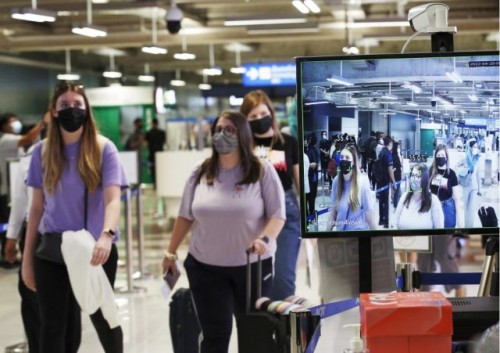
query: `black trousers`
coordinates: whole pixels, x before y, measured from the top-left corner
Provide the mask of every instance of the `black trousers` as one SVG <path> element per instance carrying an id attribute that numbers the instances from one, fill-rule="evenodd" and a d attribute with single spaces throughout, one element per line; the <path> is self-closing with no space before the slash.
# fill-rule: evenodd
<path id="1" fill-rule="evenodd" d="M 379 223 L 380 223 L 385 226 L 388 226 L 389 222 L 389 195 L 390 189 L 388 188 L 379 193 Z M 387 184 L 385 185 L 377 185 L 378 189 L 379 188 L 389 185 Z"/>
<path id="2" fill-rule="evenodd" d="M 0 195 L 0 224 L 7 223 L 9 218 L 10 210 L 8 206 L 8 196 L 6 195 Z M 6 240 L 6 231 L 3 232 L 0 232 L 0 259 L 4 260 L 3 259 L 5 255 Z"/>
<path id="3" fill-rule="evenodd" d="M 203 340 L 201 344 L 201 353 L 227 353 L 232 329 L 232 315 L 238 316 L 245 313 L 246 283 L 246 266 L 228 267 L 213 266 L 201 263 L 189 254 L 184 263 L 203 334 Z M 270 297 L 272 286 L 272 259 L 262 260 L 262 296 Z M 252 282 L 251 303 L 255 303 L 256 297 L 256 290 L 257 266 L 255 262 L 252 266 Z"/>
<path id="4" fill-rule="evenodd" d="M 70 339 L 72 347 L 67 350 L 65 341 L 70 327 L 80 321 L 80 309 L 73 294 L 66 266 L 41 259 L 35 256 L 35 278 L 37 289 L 38 302 L 40 310 L 41 327 L 40 336 L 40 353 L 68 353 L 77 352 L 80 342 L 81 330 Z M 120 326 L 111 330 L 100 309 L 95 313 L 89 316 L 97 332 L 100 341 L 106 353 L 123 353 L 123 334 Z M 108 261 L 102 266 L 112 286 L 114 285 L 117 267 L 118 255 L 116 247 L 113 244 Z"/>

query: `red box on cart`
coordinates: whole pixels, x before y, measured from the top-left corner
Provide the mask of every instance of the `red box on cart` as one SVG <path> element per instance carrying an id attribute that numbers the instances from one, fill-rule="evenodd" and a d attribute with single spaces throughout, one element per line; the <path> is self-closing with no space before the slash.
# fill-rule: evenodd
<path id="1" fill-rule="evenodd" d="M 446 353 L 451 351 L 451 339 L 453 331 L 452 314 L 452 305 L 440 292 L 397 292 L 395 293 L 369 293 L 360 295 L 361 332 L 365 343 L 365 347 L 369 349 L 371 353 Z"/>

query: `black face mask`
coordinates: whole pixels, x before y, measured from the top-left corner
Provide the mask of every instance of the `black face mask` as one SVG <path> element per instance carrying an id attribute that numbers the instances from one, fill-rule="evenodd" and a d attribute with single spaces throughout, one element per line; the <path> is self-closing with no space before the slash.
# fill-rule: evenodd
<path id="1" fill-rule="evenodd" d="M 265 133 L 271 128 L 272 124 L 272 117 L 269 115 L 259 119 L 253 120 L 249 122 L 250 126 L 251 129 L 254 134 L 263 134 Z"/>
<path id="2" fill-rule="evenodd" d="M 447 161 L 447 158 L 445 157 L 436 157 L 436 161 L 438 166 L 441 167 L 445 166 Z"/>
<path id="3" fill-rule="evenodd" d="M 352 162 L 350 161 L 345 160 L 341 160 L 339 164 L 340 171 L 345 175 L 352 171 Z"/>
<path id="4" fill-rule="evenodd" d="M 77 131 L 81 127 L 82 127 L 85 121 L 86 117 L 86 111 L 78 108 L 71 107 L 58 111 L 58 118 L 54 120 L 59 123 L 62 128 L 68 132 L 73 132 Z"/>

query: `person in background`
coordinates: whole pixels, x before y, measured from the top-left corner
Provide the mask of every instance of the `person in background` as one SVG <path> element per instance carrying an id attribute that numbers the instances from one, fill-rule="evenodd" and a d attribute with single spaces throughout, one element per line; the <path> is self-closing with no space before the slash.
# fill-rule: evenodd
<path id="1" fill-rule="evenodd" d="M 65 344 L 68 328 L 68 318 L 80 314 L 71 285 L 66 265 L 46 260 L 35 255 L 38 241 L 49 233 L 60 233 L 71 230 L 77 231 L 85 227 L 92 235 L 96 241 L 90 265 L 102 266 L 112 287 L 117 271 L 118 253 L 114 242 L 118 240 L 117 228 L 119 223 L 121 189 L 127 186 L 126 178 L 120 163 L 117 149 L 111 141 L 98 135 L 97 129 L 87 97 L 82 85 L 65 82 L 57 85 L 51 101 L 51 112 L 52 116 L 47 138 L 34 148 L 26 184 L 33 189 L 22 267 L 22 278 L 26 286 L 37 293 L 41 323 L 40 340 L 40 353 L 68 353 Z M 90 316 L 106 353 L 123 353 L 123 334 L 120 326 L 111 328 L 100 309 Z M 78 350 L 79 341 L 75 342 L 73 353 Z M 85 206 L 88 199 L 87 214 Z M 101 149 L 100 143 L 105 140 Z"/>
<path id="2" fill-rule="evenodd" d="M 136 118 L 134 121 L 134 131 L 127 139 L 127 140 L 125 144 L 125 150 L 132 151 L 136 150 L 140 151 L 143 145 L 144 141 L 144 134 L 142 130 L 142 118 Z"/>
<path id="3" fill-rule="evenodd" d="M 463 204 L 465 208 L 464 213 L 464 227 L 469 228 L 474 227 L 474 220 L 476 216 L 478 207 L 477 204 L 478 200 L 478 196 L 481 196 L 481 178 L 479 169 L 480 155 L 479 145 L 476 140 L 469 140 L 465 145 L 466 151 L 466 155 L 464 163 L 466 167 L 469 181 L 467 185 L 462 185 Z"/>
<path id="4" fill-rule="evenodd" d="M 332 225 L 337 231 L 346 231 L 376 229 L 376 223 L 373 216 L 375 205 L 375 200 L 373 192 L 370 188 L 369 181 L 365 174 L 361 172 L 361 167 L 359 158 L 355 144 L 349 144 L 341 151 L 339 165 L 340 173 L 333 179 L 332 184 L 330 221 L 328 225 Z"/>
<path id="5" fill-rule="evenodd" d="M 436 195 L 441 203 L 444 217 L 444 228 L 455 228 L 457 225 L 457 220 L 460 219 L 457 215 L 458 211 L 456 206 L 458 203 L 458 180 L 455 171 L 449 167 L 449 159 L 447 147 L 443 144 L 439 144 L 434 151 L 434 157 L 432 165 L 430 169 L 430 190 L 432 194 Z M 418 261 L 420 270 L 424 272 L 428 272 L 432 270 L 432 261 L 437 261 L 443 273 L 458 273 L 459 271 L 456 255 L 457 246 L 456 239 L 453 235 L 432 236 L 432 254 L 418 254 Z M 465 287 L 457 285 L 446 285 L 445 288 L 448 293 L 454 288 L 457 297 L 461 297 L 465 296 Z"/>
<path id="6" fill-rule="evenodd" d="M 177 257 L 176 250 L 192 227 L 192 234 L 188 255 L 184 263 L 202 331 L 201 353 L 227 353 L 231 334 L 233 312 L 237 317 L 245 313 L 247 248 L 252 250 L 252 274 L 256 273 L 256 254 L 262 255 L 262 295 L 269 297 L 272 289 L 272 257 L 276 249 L 276 238 L 283 226 L 285 217 L 284 194 L 280 181 L 272 165 L 266 161 L 261 161 L 254 155 L 252 134 L 245 116 L 238 112 L 224 111 L 218 119 L 212 141 L 212 155 L 194 169 L 185 185 L 178 217 L 175 223 L 170 242 L 162 265 L 165 272 L 170 271 L 176 275 L 178 270 L 175 263 Z M 256 301 L 256 276 L 254 276 L 251 303 Z"/>
<path id="7" fill-rule="evenodd" d="M 372 130 L 369 137 L 364 144 L 363 166 L 364 166 L 370 181 L 370 185 L 374 191 L 375 189 L 376 182 L 372 172 L 373 161 L 376 159 L 375 148 L 377 143 L 375 131 Z"/>
<path id="8" fill-rule="evenodd" d="M 385 228 L 389 228 L 389 197 L 391 185 L 394 194 L 395 186 L 395 180 L 392 155 L 393 142 L 391 136 L 385 136 L 383 139 L 383 143 L 384 147 L 379 151 L 378 157 L 381 161 L 382 168 L 382 173 L 380 176 L 376 175 L 377 181 L 377 189 L 384 189 L 379 192 L 379 225 L 381 225 Z"/>
<path id="9" fill-rule="evenodd" d="M 409 184 L 409 190 L 403 194 L 395 213 L 393 224 L 397 229 L 439 229 L 444 227 L 444 214 L 440 203 L 438 197 L 430 192 L 429 183 L 429 171 L 425 163 L 416 163 L 411 170 Z"/>
<path id="10" fill-rule="evenodd" d="M 25 184 L 33 150 L 36 145 L 32 145 L 28 151 L 20 158 L 18 173 L 14 183 L 15 193 L 11 201 L 12 207 L 8 223 L 6 251 L 6 260 L 11 263 L 14 263 L 16 256 L 16 245 L 18 245 L 22 256 L 25 242 L 27 218 L 27 213 L 31 204 L 32 189 Z M 39 307 L 36 292 L 28 289 L 22 280 L 21 273 L 21 269 L 19 269 L 18 289 L 21 299 L 21 314 L 24 328 L 30 353 L 39 353 L 40 331 L 40 320 Z M 66 337 L 65 346 L 66 352 L 77 352 L 81 336 L 81 323 L 78 306 L 76 306 L 68 312 L 68 327 Z M 40 137 L 43 140 L 46 136 L 51 116 L 50 111 L 47 111 L 42 118 Z"/>
<path id="11" fill-rule="evenodd" d="M 393 165 L 394 179 L 396 184 L 393 188 L 392 198 L 393 204 L 394 209 L 396 209 L 401 195 L 401 190 L 402 170 L 402 164 L 403 160 L 401 155 L 400 146 L 400 142 L 393 141 L 393 144 L 391 152 L 392 153 Z"/>
<path id="12" fill-rule="evenodd" d="M 259 158 L 268 160 L 272 163 L 280 178 L 286 196 L 286 223 L 278 238 L 277 250 L 274 265 L 275 275 L 274 279 L 272 299 L 281 300 L 295 293 L 296 267 L 300 246 L 300 212 L 296 194 L 293 188 L 300 194 L 298 155 L 299 151 L 297 140 L 290 136 L 281 134 L 278 128 L 279 124 L 271 101 L 264 91 L 254 90 L 245 95 L 240 110 L 248 119 L 254 138 L 255 152 Z"/>
<path id="13" fill-rule="evenodd" d="M 15 158 L 19 157 L 19 152 L 21 148 L 26 148 L 33 144 L 39 137 L 41 126 L 39 122 L 24 135 L 20 135 L 22 129 L 22 125 L 15 113 L 5 113 L 0 116 L 0 224 L 6 224 L 9 218 L 8 192 L 7 177 L 7 160 L 11 158 Z M 14 265 L 4 259 L 5 255 L 6 232 L 0 230 L 0 266 L 10 268 Z"/>
<path id="14" fill-rule="evenodd" d="M 319 158 L 318 153 L 315 146 L 316 144 L 316 137 L 314 133 L 312 133 L 306 137 L 306 153 L 308 157 L 310 164 L 308 170 L 307 177 L 310 190 L 306 195 L 307 205 L 307 214 L 309 218 L 314 215 L 318 184 L 318 166 Z"/>
<path id="15" fill-rule="evenodd" d="M 321 134 L 321 139 L 319 143 L 320 158 L 321 166 L 321 171 L 323 180 L 322 181 L 326 183 L 326 182 L 330 183 L 331 179 L 327 172 L 328 164 L 330 160 L 330 147 L 331 145 L 329 140 L 328 139 L 327 131 L 322 131 Z"/>
<path id="16" fill-rule="evenodd" d="M 155 156 L 156 152 L 163 151 L 166 140 L 166 132 L 159 128 L 159 124 L 158 119 L 154 118 L 152 121 L 152 128 L 147 132 L 145 136 L 145 140 L 147 143 L 149 153 L 148 157 L 151 174 L 152 179 L 154 187 L 156 188 L 156 171 Z"/>

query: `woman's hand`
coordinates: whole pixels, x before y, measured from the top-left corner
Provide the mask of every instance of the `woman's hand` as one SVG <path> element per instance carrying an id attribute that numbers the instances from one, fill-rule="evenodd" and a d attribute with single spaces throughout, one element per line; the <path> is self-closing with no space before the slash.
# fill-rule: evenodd
<path id="1" fill-rule="evenodd" d="M 34 292 L 36 291 L 36 287 L 33 262 L 26 259 L 23 259 L 21 271 L 22 279 L 27 288 Z"/>
<path id="2" fill-rule="evenodd" d="M 93 266 L 102 265 L 108 260 L 113 240 L 111 237 L 103 233 L 98 240 L 95 245 L 92 256 L 91 263 Z"/>
<path id="3" fill-rule="evenodd" d="M 268 246 L 266 242 L 261 238 L 256 238 L 258 239 L 253 240 L 250 246 L 251 253 L 259 255 L 261 255 L 265 254 L 268 248 Z"/>

